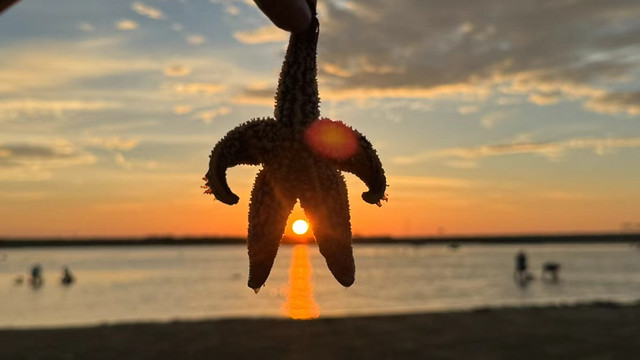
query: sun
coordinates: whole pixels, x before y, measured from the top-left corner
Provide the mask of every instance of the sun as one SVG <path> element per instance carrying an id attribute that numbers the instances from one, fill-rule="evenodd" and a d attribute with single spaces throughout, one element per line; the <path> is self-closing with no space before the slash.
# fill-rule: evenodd
<path id="1" fill-rule="evenodd" d="M 309 228 L 309 223 L 304 220 L 298 219 L 300 220 L 296 220 L 292 225 L 292 228 L 293 232 L 299 235 L 303 235 L 307 232 Z"/>

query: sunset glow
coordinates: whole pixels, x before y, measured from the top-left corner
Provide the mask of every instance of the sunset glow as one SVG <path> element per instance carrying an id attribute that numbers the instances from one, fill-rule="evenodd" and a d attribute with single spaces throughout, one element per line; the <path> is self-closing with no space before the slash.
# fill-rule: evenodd
<path id="1" fill-rule="evenodd" d="M 317 318 L 319 315 L 319 308 L 314 298 L 313 292 L 312 269 L 309 254 L 309 247 L 306 245 L 294 245 L 291 264 L 289 271 L 289 289 L 286 300 L 283 306 L 283 310 L 288 317 L 301 320 Z"/>
<path id="2" fill-rule="evenodd" d="M 379 208 L 361 200 L 367 186 L 345 170 L 353 236 L 407 236 L 640 231 L 640 166 L 640 110 L 639 3 L 566 1 L 533 6 L 510 0 L 447 2 L 408 0 L 400 2 L 343 1 L 327 0 L 318 9 L 321 27 L 317 61 L 321 120 L 311 126 L 305 136 L 311 150 L 348 168 L 348 160 L 360 146 L 356 129 L 367 136 L 385 166 L 390 202 Z M 212 147 L 227 131 L 251 119 L 273 114 L 274 96 L 288 34 L 274 27 L 252 1 L 156 1 L 143 7 L 109 1 L 31 0 L 19 2 L 1 14 L 0 24 L 0 237 L 129 237 L 168 236 L 185 237 L 246 236 L 248 207 L 257 167 L 237 166 L 227 171 L 229 185 L 241 200 L 230 207 L 203 194 L 202 183 Z M 300 239 L 288 223 L 284 233 Z M 292 220 L 306 218 L 300 209 Z"/>

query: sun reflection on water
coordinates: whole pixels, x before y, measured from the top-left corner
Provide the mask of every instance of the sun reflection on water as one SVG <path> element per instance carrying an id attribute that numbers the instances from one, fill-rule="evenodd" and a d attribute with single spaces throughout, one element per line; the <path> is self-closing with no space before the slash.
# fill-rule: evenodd
<path id="1" fill-rule="evenodd" d="M 292 260 L 290 268 L 289 285 L 286 301 L 283 305 L 284 314 L 293 319 L 311 319 L 319 317 L 319 307 L 313 296 L 312 268 L 311 265 L 308 245 L 299 244 L 294 246 L 292 256 Z"/>

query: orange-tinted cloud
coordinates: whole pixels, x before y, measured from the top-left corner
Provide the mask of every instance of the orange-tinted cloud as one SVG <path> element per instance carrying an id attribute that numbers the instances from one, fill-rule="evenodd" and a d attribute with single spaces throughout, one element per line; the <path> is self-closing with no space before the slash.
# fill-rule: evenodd
<path id="1" fill-rule="evenodd" d="M 486 157 L 521 154 L 537 154 L 545 156 L 551 159 L 556 159 L 563 155 L 568 151 L 573 150 L 591 150 L 600 155 L 619 149 L 628 148 L 640 148 L 640 137 L 617 138 L 609 137 L 607 138 L 576 138 L 553 142 L 519 142 L 508 144 L 500 144 L 471 147 L 450 148 L 422 153 L 414 155 L 394 158 L 394 162 L 405 165 L 419 163 L 431 159 L 450 159 L 473 160 Z"/>
<path id="2" fill-rule="evenodd" d="M 72 143 L 65 140 L 58 140 L 51 142 L 46 142 L 35 144 L 19 143 L 0 145 L 0 180 L 19 181 L 35 181 L 46 180 L 52 176 L 52 171 L 56 169 L 92 164 L 96 162 L 96 157 Z"/>
<path id="3" fill-rule="evenodd" d="M 288 33 L 278 28 L 273 25 L 269 24 L 269 25 L 259 28 L 253 30 L 239 31 L 233 34 L 234 38 L 240 42 L 246 44 L 258 44 L 272 42 L 282 42 L 288 40 Z"/>
<path id="4" fill-rule="evenodd" d="M 142 16 L 144 16 L 153 19 L 163 19 L 167 16 L 158 8 L 146 5 L 141 2 L 133 2 L 131 5 L 131 9 L 135 12 Z"/>
<path id="5" fill-rule="evenodd" d="M 120 19 L 115 25 L 117 29 L 126 31 L 129 30 L 134 30 L 138 28 L 138 24 L 134 21 L 127 19 Z"/>
<path id="6" fill-rule="evenodd" d="M 341 98 L 394 97 L 434 97 L 448 94 L 450 86 L 475 88 L 483 92 L 493 93 L 505 84 L 519 94 L 527 95 L 530 101 L 539 105 L 548 105 L 567 100 L 582 102 L 587 110 L 613 114 L 624 113 L 633 116 L 640 114 L 640 99 L 633 90 L 629 92 L 613 91 L 605 82 L 637 79 L 639 65 L 632 50 L 640 37 L 640 28 L 633 25 L 640 11 L 640 4 L 631 2 L 601 3 L 586 3 L 579 1 L 552 2 L 532 4 L 505 0 L 478 2 L 458 0 L 436 5 L 420 0 L 404 1 L 400 4 L 356 0 L 345 3 L 328 2 L 322 5 L 324 17 L 320 51 L 325 65 L 320 67 L 320 73 L 330 79 L 330 92 Z M 395 24 L 401 19 L 401 26 L 380 26 L 380 24 Z M 527 81 L 526 87 L 522 87 L 522 79 Z M 531 18 L 540 19 L 532 23 Z"/>

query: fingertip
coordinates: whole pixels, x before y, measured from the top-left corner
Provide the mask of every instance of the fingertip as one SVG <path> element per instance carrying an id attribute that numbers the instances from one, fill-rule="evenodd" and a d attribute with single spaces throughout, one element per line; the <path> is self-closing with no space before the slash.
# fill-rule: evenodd
<path id="1" fill-rule="evenodd" d="M 304 0 L 291 0 L 287 1 L 277 0 L 254 0 L 254 1 L 263 13 L 272 21 L 274 25 L 283 30 L 294 33 L 304 32 L 308 27 L 312 18 L 312 12 L 308 3 Z"/>

